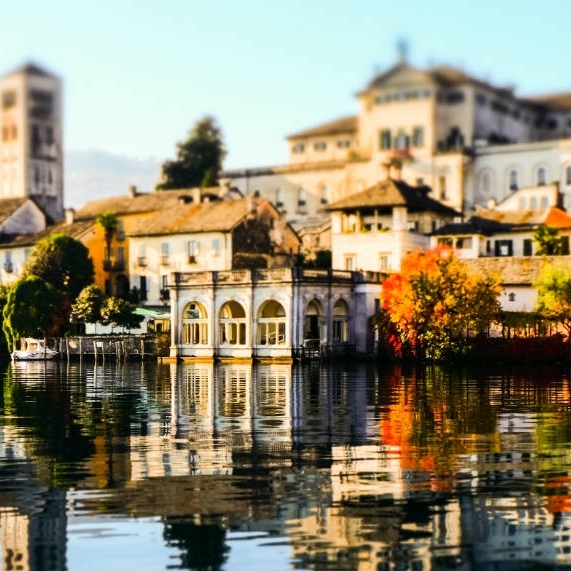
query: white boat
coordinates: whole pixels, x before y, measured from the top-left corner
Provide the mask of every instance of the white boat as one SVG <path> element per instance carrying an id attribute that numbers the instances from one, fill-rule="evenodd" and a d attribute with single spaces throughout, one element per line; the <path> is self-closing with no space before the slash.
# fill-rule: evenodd
<path id="1" fill-rule="evenodd" d="M 59 352 L 52 349 L 46 346 L 43 340 L 32 338 L 22 338 L 20 341 L 20 349 L 17 349 L 12 352 L 12 360 L 51 360 L 59 358 Z"/>

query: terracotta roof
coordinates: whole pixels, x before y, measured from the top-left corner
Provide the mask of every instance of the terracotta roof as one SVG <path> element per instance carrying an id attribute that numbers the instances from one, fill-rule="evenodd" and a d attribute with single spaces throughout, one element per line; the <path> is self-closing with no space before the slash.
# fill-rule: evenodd
<path id="1" fill-rule="evenodd" d="M 571 110 L 571 92 L 563 92 L 561 93 L 541 95 L 526 97 L 524 100 L 535 105 L 544 105 L 556 110 Z"/>
<path id="2" fill-rule="evenodd" d="M 29 200 L 32 200 L 27 197 L 19 197 L 17 198 L 8 198 L 0 199 L 0 226 L 16 212 L 20 208 Z"/>
<path id="3" fill-rule="evenodd" d="M 436 200 L 432 199 L 428 195 L 430 188 L 426 186 L 413 187 L 400 180 L 389 179 L 381 182 L 363 191 L 353 194 L 324 208 L 330 211 L 365 209 L 390 209 L 397 206 L 406 206 L 411 210 L 440 212 L 459 217 L 460 213 Z"/>
<path id="4" fill-rule="evenodd" d="M 75 216 L 76 220 L 96 218 L 100 214 L 104 212 L 111 211 L 119 215 L 135 214 L 152 212 L 164 209 L 173 210 L 183 199 L 192 202 L 195 189 L 180 189 L 176 190 L 155 191 L 147 193 L 142 193 L 131 196 L 127 194 L 120 196 L 101 199 L 88 202 L 76 212 Z M 214 196 L 218 196 L 220 189 L 217 187 L 210 189 L 201 189 L 201 195 L 208 194 Z"/>
<path id="5" fill-rule="evenodd" d="M 286 139 L 312 137 L 333 135 L 340 134 L 354 134 L 357 130 L 357 116 L 345 116 L 307 129 L 302 131 L 297 132 L 287 136 Z"/>
<path id="6" fill-rule="evenodd" d="M 492 90 L 511 93 L 514 89 L 498 86 L 494 86 L 485 81 L 468 74 L 461 69 L 445 65 L 435 66 L 425 70 L 412 67 L 407 62 L 400 62 L 374 77 L 369 83 L 365 91 L 370 89 L 388 86 L 393 87 L 404 86 L 409 86 L 415 83 L 433 83 L 443 87 L 448 87 L 470 83 L 484 87 Z M 402 82 L 395 81 L 400 73 L 404 78 Z"/>
<path id="7" fill-rule="evenodd" d="M 477 234 L 490 235 L 494 233 L 535 229 L 539 226 L 548 226 L 561 229 L 566 228 L 571 228 L 571 215 L 558 207 L 549 207 L 538 210 L 526 210 L 510 211 L 490 210 L 483 208 L 477 208 L 475 213 L 468 221 L 460 223 L 452 223 L 444 225 L 433 233 L 433 235 L 456 235 Z"/>
<path id="8" fill-rule="evenodd" d="M 190 233 L 213 232 L 217 231 L 226 232 L 232 230 L 252 209 L 252 200 L 247 197 L 233 200 L 184 204 L 177 204 L 175 208 L 164 209 L 142 221 L 140 228 L 130 232 L 129 236 L 139 237 L 157 235 Z"/>
<path id="9" fill-rule="evenodd" d="M 12 235 L 4 235 L 0 234 L 0 247 L 16 247 L 33 246 L 40 240 L 54 233 L 61 233 L 70 236 L 79 240 L 96 225 L 92 220 L 86 220 L 84 221 L 76 222 L 69 224 L 63 222 L 53 225 L 47 227 L 43 230 L 36 233 Z"/>

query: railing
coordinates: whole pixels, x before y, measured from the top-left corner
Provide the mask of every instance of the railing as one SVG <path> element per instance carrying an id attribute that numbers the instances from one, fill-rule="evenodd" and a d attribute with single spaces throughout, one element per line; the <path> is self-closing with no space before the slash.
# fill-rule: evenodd
<path id="1" fill-rule="evenodd" d="M 382 283 L 384 273 L 371 271 L 363 272 L 323 269 L 296 268 L 248 269 L 240 270 L 185 272 L 176 273 L 177 279 L 176 283 L 181 284 L 236 283 L 306 281 L 362 283 L 368 282 L 377 283 Z"/>
<path id="2" fill-rule="evenodd" d="M 126 266 L 125 261 L 123 260 L 107 260 L 103 262 L 103 269 L 106 271 L 124 271 Z"/>

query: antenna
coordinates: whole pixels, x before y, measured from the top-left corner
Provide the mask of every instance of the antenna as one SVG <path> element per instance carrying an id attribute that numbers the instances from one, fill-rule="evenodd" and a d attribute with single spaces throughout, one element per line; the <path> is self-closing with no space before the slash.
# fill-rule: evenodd
<path id="1" fill-rule="evenodd" d="M 407 63 L 408 57 L 408 43 L 406 39 L 402 38 L 397 41 L 397 47 L 398 59 L 399 63 Z"/>

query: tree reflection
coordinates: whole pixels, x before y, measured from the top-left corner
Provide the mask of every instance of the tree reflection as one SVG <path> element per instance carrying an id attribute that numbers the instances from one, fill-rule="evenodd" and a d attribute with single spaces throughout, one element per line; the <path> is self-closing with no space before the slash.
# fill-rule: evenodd
<path id="1" fill-rule="evenodd" d="M 215 571 L 220 570 L 227 559 L 226 553 L 228 549 L 225 543 L 226 539 L 226 532 L 221 526 L 214 524 L 199 524 L 167 517 L 164 523 L 164 529 L 163 536 L 169 546 L 175 547 L 181 550 L 181 562 L 180 569 L 189 569 L 193 571 Z"/>

